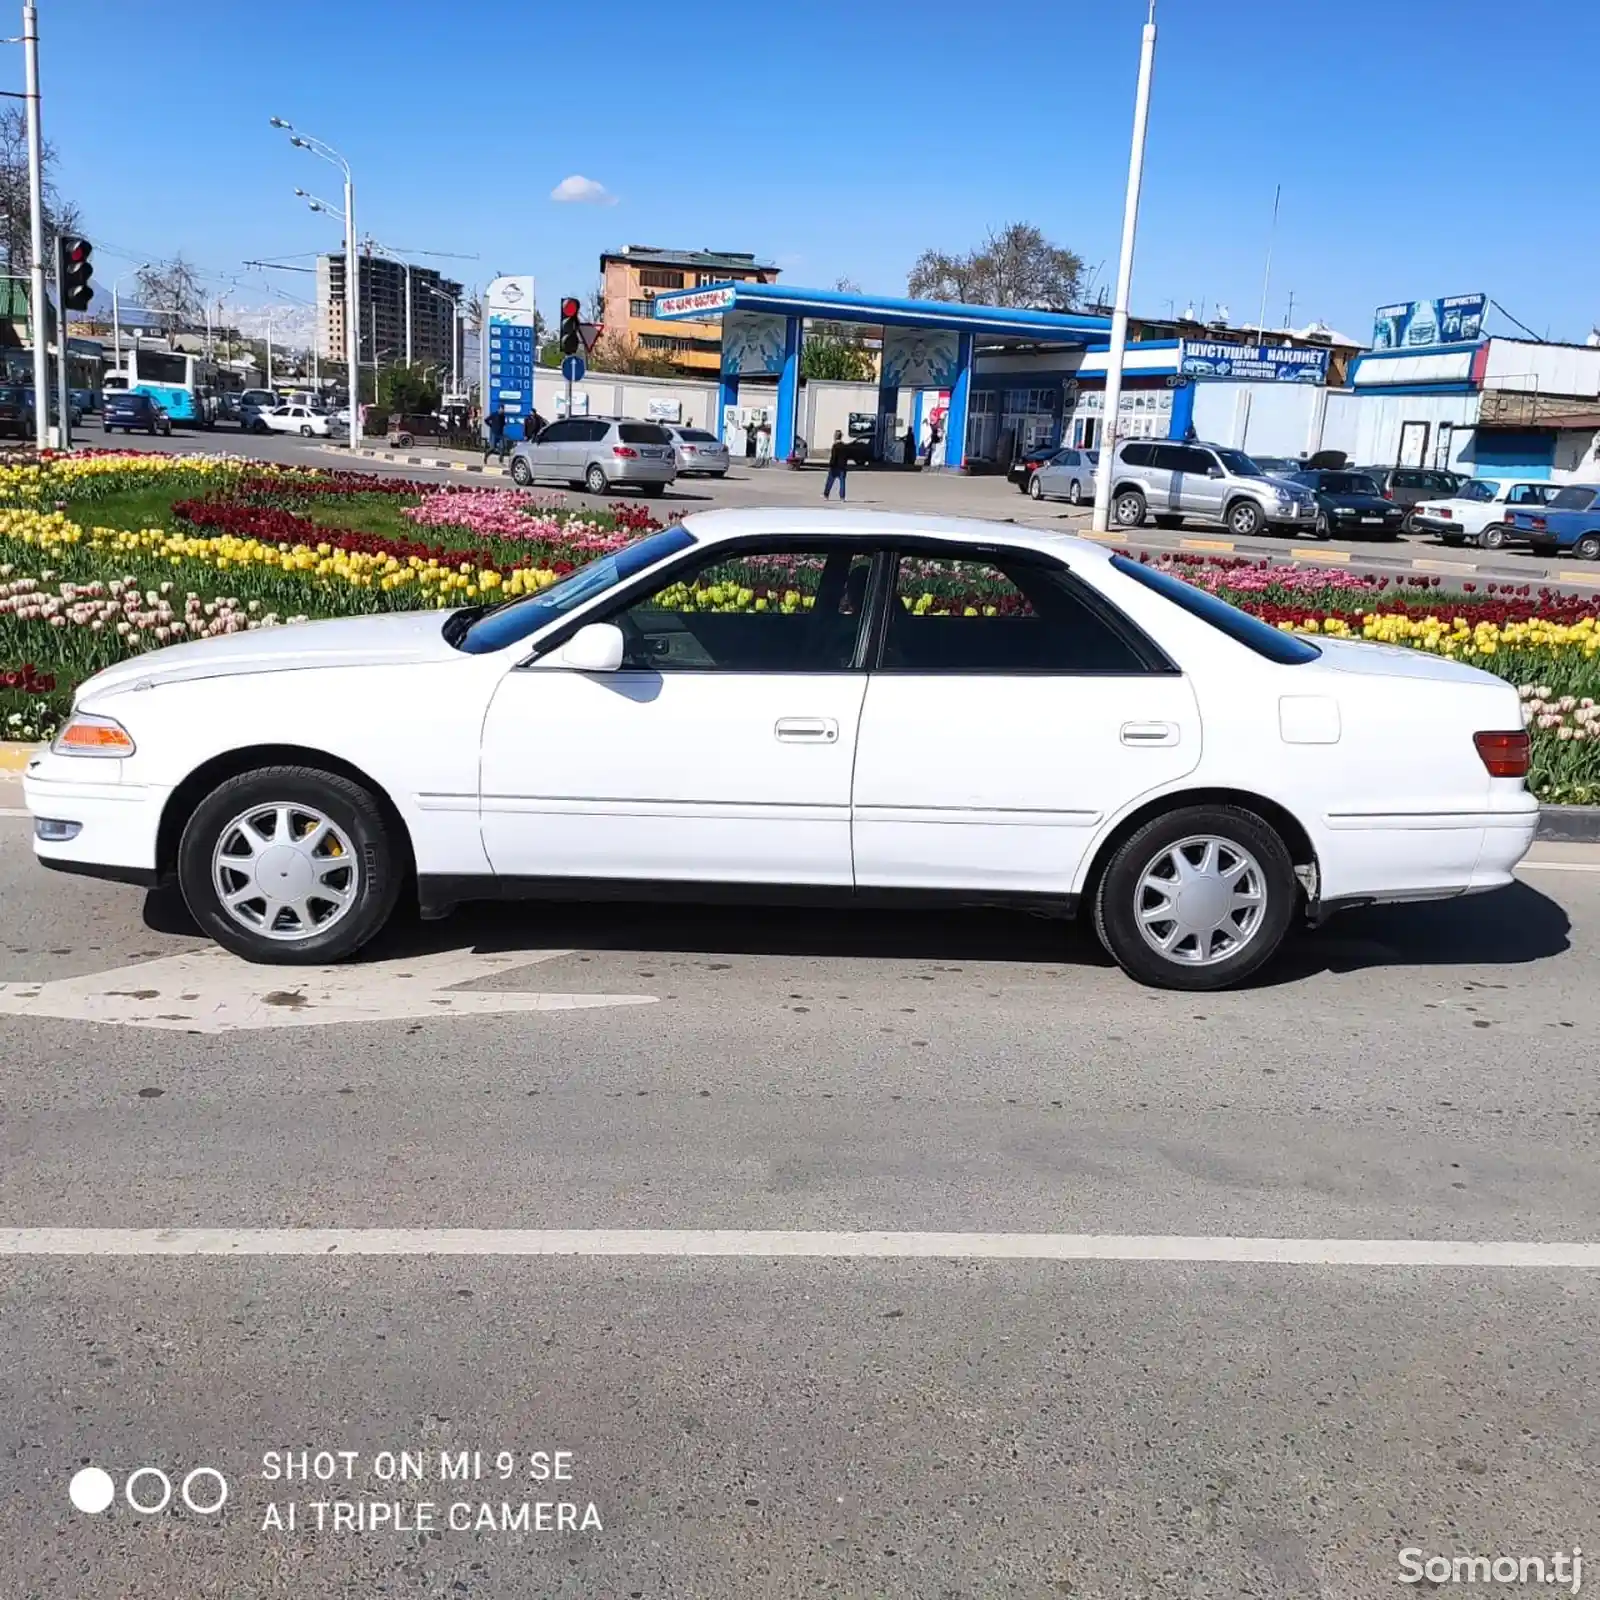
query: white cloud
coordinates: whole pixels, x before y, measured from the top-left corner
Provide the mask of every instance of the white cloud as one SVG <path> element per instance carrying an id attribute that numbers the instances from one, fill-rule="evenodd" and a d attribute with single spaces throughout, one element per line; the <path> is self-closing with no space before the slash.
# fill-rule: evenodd
<path id="1" fill-rule="evenodd" d="M 601 205 L 611 205 L 616 203 L 616 198 L 600 182 L 575 173 L 563 179 L 551 192 L 550 199 L 559 203 L 575 203 Z"/>

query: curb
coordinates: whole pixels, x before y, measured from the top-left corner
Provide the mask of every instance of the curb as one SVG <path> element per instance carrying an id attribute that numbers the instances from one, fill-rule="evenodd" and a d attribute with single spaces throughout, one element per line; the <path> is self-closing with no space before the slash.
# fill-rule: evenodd
<path id="1" fill-rule="evenodd" d="M 1572 806 L 1541 807 L 1536 836 L 1536 842 L 1552 842 L 1600 844 L 1600 806 Z M 0 740 L 0 776 L 20 775 L 34 755 L 44 750 L 47 746 Z"/>
<path id="2" fill-rule="evenodd" d="M 399 464 L 491 476 L 507 476 L 507 470 L 503 467 L 438 458 L 431 458 L 358 447 L 356 454 L 365 458 Z"/>

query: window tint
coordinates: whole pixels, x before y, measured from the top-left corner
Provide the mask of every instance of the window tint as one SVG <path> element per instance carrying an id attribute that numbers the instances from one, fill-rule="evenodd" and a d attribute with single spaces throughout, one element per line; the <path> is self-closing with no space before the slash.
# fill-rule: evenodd
<path id="1" fill-rule="evenodd" d="M 1596 491 L 1588 487 L 1570 486 L 1560 489 L 1547 503 L 1551 509 L 1585 511 L 1589 509 L 1596 497 Z"/>
<path id="2" fill-rule="evenodd" d="M 1394 487 L 1410 489 L 1432 487 L 1426 482 L 1423 473 L 1413 471 L 1396 471 L 1393 475 L 1393 483 Z"/>
<path id="3" fill-rule="evenodd" d="M 1472 502 L 1489 502 L 1494 500 L 1499 490 L 1499 485 L 1493 481 L 1474 479 L 1453 492 L 1453 497 Z"/>
<path id="4" fill-rule="evenodd" d="M 669 434 L 657 424 L 624 422 L 618 425 L 618 433 L 622 442 L 630 444 L 671 445 L 673 441 Z"/>
<path id="5" fill-rule="evenodd" d="M 579 442 L 595 442 L 605 439 L 612 425 L 604 420 L 581 420 L 573 423 L 574 431 L 573 438 Z"/>
<path id="6" fill-rule="evenodd" d="M 1204 450 L 1188 447 L 1179 447 L 1176 452 L 1180 459 L 1177 470 L 1192 475 L 1207 475 L 1216 464 L 1210 453 Z"/>
<path id="7" fill-rule="evenodd" d="M 735 672 L 838 672 L 852 669 L 868 586 L 870 556 L 841 546 L 744 551 L 720 555 L 611 617 L 625 634 L 624 669 L 647 671 L 716 670 Z"/>
<path id="8" fill-rule="evenodd" d="M 1121 451 L 1121 458 L 1124 464 L 1130 466 L 1143 467 L 1151 465 L 1154 448 L 1147 444 L 1134 444 L 1126 445 Z"/>
<path id="9" fill-rule="evenodd" d="M 1524 484 L 1513 486 L 1507 497 L 1507 503 L 1514 505 L 1537 505 L 1545 503 L 1546 493 L 1542 486 Z"/>
<path id="10" fill-rule="evenodd" d="M 1112 565 L 1119 571 L 1148 587 L 1263 657 L 1284 665 L 1302 664 L 1318 659 L 1321 653 L 1318 648 L 1299 636 L 1282 631 L 1173 576 L 1122 556 L 1112 556 Z"/>
<path id="11" fill-rule="evenodd" d="M 709 431 L 691 428 L 678 429 L 679 437 L 686 441 L 696 443 L 717 443 L 716 436 Z"/>
<path id="12" fill-rule="evenodd" d="M 1136 674 L 1151 670 L 1153 658 L 1140 650 L 1132 625 L 1120 630 L 1108 609 L 1103 615 L 1065 570 L 1007 556 L 1002 564 L 982 558 L 929 558 L 907 554 L 900 559 L 886 629 L 882 665 L 885 670 L 967 673 L 1044 671 L 1070 673 Z"/>
<path id="13" fill-rule="evenodd" d="M 574 424 L 567 422 L 556 422 L 549 425 L 539 433 L 536 441 L 542 444 L 554 444 L 572 440 L 574 436 Z"/>
<path id="14" fill-rule="evenodd" d="M 1159 470 L 1174 471 L 1186 471 L 1184 459 L 1188 452 L 1181 447 L 1169 445 L 1156 445 L 1147 447 L 1150 452 L 1150 465 Z"/>

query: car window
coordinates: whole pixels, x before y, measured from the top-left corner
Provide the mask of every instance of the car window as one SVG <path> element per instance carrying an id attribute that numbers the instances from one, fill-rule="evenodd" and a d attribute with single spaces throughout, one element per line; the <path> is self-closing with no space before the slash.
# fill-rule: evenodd
<path id="1" fill-rule="evenodd" d="M 1576 486 L 1569 486 L 1559 490 L 1547 503 L 1551 509 L 1583 511 L 1589 510 L 1596 497 L 1596 491 L 1588 487 Z"/>
<path id="2" fill-rule="evenodd" d="M 576 426 L 569 422 L 554 422 L 539 433 L 536 442 L 550 444 L 573 440 Z"/>
<path id="3" fill-rule="evenodd" d="M 1113 567 L 1265 658 L 1282 665 L 1304 664 L 1319 658 L 1321 651 L 1306 639 L 1280 629 L 1230 605 L 1213 594 L 1186 583 L 1179 578 L 1118 554 L 1110 559 Z"/>
<path id="4" fill-rule="evenodd" d="M 1180 459 L 1177 470 L 1190 475 L 1208 475 L 1217 463 L 1211 453 L 1205 450 L 1189 447 L 1181 447 L 1176 451 Z"/>
<path id="5" fill-rule="evenodd" d="M 1180 471 L 1189 470 L 1184 463 L 1187 452 L 1178 446 L 1160 444 L 1147 447 L 1150 453 L 1149 464 L 1156 469 L 1168 471 Z"/>
<path id="6" fill-rule="evenodd" d="M 618 425 L 618 434 L 622 442 L 630 444 L 671 445 L 673 441 L 666 431 L 657 424 L 649 423 L 625 422 Z"/>
<path id="7" fill-rule="evenodd" d="M 1452 493 L 1459 479 L 1452 474 L 1443 472 L 1436 472 L 1429 475 L 1430 487 L 1443 494 L 1448 495 Z"/>
<path id="8" fill-rule="evenodd" d="M 1336 495 L 1378 495 L 1377 487 L 1371 479 L 1362 475 L 1345 472 L 1324 472 L 1319 475 L 1321 481 L 1316 485 L 1323 492 Z"/>
<path id="9" fill-rule="evenodd" d="M 679 524 L 646 537 L 617 552 L 595 560 L 538 594 L 457 613 L 445 623 L 445 639 L 457 648 L 473 654 L 493 652 L 524 640 L 589 600 L 643 572 L 656 563 L 695 545 L 694 537 Z"/>
<path id="10" fill-rule="evenodd" d="M 715 435 L 708 431 L 699 429 L 688 428 L 677 430 L 680 439 L 698 444 L 705 443 L 714 444 L 718 442 Z"/>
<path id="11" fill-rule="evenodd" d="M 1393 485 L 1398 488 L 1413 489 L 1419 489 L 1431 487 L 1420 472 L 1412 471 L 1396 471 L 1393 475 Z"/>
<path id="12" fill-rule="evenodd" d="M 1216 455 L 1225 470 L 1235 477 L 1261 478 L 1265 475 L 1253 459 L 1240 451 L 1232 450 L 1217 450 Z"/>
<path id="13" fill-rule="evenodd" d="M 1155 447 L 1147 444 L 1131 443 L 1121 449 L 1121 459 L 1127 466 L 1144 467 L 1151 465 Z"/>
<path id="14" fill-rule="evenodd" d="M 1137 630 L 1116 620 L 1110 608 L 1091 599 L 1065 569 L 1021 558 L 933 557 L 905 554 L 899 560 L 885 634 L 881 667 L 889 671 L 967 673 L 1044 672 L 1111 674 L 1139 674 L 1152 670 L 1157 652 L 1150 645 L 1141 650 Z"/>
<path id="15" fill-rule="evenodd" d="M 625 638 L 624 669 L 637 671 L 838 672 L 853 668 L 867 593 L 871 558 L 866 552 L 839 545 L 798 548 L 787 544 L 779 548 L 713 555 L 699 568 L 675 576 L 671 584 L 607 617 L 621 628 Z"/>
<path id="16" fill-rule="evenodd" d="M 1455 490 L 1452 497 L 1471 502 L 1488 502 L 1494 500 L 1498 492 L 1499 485 L 1493 481 L 1474 479 Z"/>
<path id="17" fill-rule="evenodd" d="M 1507 503 L 1513 505 L 1543 505 L 1547 491 L 1544 485 L 1520 484 L 1512 487 L 1507 496 Z"/>
<path id="18" fill-rule="evenodd" d="M 580 442 L 597 442 L 605 439 L 613 425 L 603 419 L 576 422 L 574 426 L 577 431 L 574 437 Z"/>

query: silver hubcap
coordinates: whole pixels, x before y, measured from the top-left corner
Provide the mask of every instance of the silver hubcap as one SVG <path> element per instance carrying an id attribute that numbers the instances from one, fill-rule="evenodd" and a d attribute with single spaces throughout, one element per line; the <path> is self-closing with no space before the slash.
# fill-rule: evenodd
<path id="1" fill-rule="evenodd" d="M 1141 934 L 1149 946 L 1167 959 L 1188 965 L 1205 966 L 1220 962 L 1240 952 L 1259 932 L 1268 900 L 1263 871 L 1250 853 L 1230 840 L 1201 834 L 1177 841 L 1153 857 L 1140 876 L 1135 898 L 1135 916 Z"/>
<path id="2" fill-rule="evenodd" d="M 1235 512 L 1232 519 L 1233 531 L 1240 533 L 1248 533 L 1253 530 L 1255 519 L 1253 513 L 1245 508 Z"/>
<path id="3" fill-rule="evenodd" d="M 299 940 L 327 930 L 345 916 L 354 904 L 360 884 L 358 857 L 347 835 L 317 808 L 297 803 L 273 803 L 244 811 L 222 828 L 213 855 L 213 884 L 224 912 L 236 923 L 259 936 L 281 941 Z"/>

